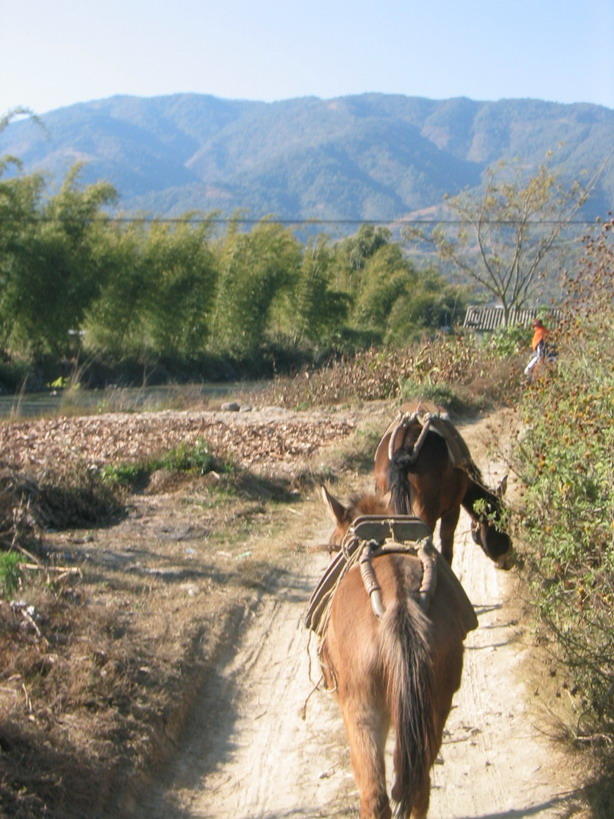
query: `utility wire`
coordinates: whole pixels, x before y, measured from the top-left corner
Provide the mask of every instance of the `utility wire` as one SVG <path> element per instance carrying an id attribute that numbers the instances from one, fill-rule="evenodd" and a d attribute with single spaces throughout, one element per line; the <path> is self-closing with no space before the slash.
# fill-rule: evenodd
<path id="1" fill-rule="evenodd" d="M 455 226 L 471 224 L 470 220 L 430 219 L 341 219 L 307 218 L 241 217 L 167 217 L 145 216 L 99 216 L 85 218 L 64 218 L 56 216 L 46 216 L 26 217 L 7 215 L 0 217 L 0 222 L 27 222 L 32 224 L 39 223 L 66 222 L 107 222 L 113 224 L 159 223 L 166 224 L 247 224 L 251 225 L 266 222 L 273 224 L 305 226 L 306 225 L 347 225 L 356 226 L 369 225 L 378 226 L 393 225 L 401 227 L 419 225 L 444 225 Z M 522 220 L 483 220 L 480 224 L 500 226 L 524 224 L 529 226 L 549 225 L 592 226 L 596 224 L 595 220 L 563 220 L 562 219 L 528 221 Z"/>

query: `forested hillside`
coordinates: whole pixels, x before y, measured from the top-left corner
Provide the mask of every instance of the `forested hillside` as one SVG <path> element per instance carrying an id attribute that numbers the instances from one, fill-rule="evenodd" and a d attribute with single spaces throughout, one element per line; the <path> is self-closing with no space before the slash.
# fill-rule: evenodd
<path id="1" fill-rule="evenodd" d="M 534 100 L 473 101 L 463 98 L 440 101 L 394 95 L 369 94 L 326 100 L 310 97 L 272 103 L 226 100 L 204 95 L 184 94 L 151 98 L 119 96 L 52 111 L 41 116 L 46 132 L 32 121 L 13 121 L 0 137 L 0 156 L 11 154 L 22 160 L 24 173 L 45 170 L 58 185 L 74 162 L 86 163 L 81 179 L 87 184 L 103 179 L 119 191 L 118 211 L 146 212 L 159 217 L 184 215 L 188 210 L 229 215 L 241 209 L 255 219 L 270 215 L 281 220 L 380 220 L 389 222 L 438 208 L 444 195 L 480 185 L 484 168 L 500 160 L 517 160 L 531 169 L 543 162 L 548 150 L 557 152 L 553 169 L 569 182 L 594 172 L 610 155 L 614 139 L 614 110 L 587 104 L 564 105 Z M 589 220 L 607 213 L 614 201 L 614 167 L 606 167 L 582 215 Z M 352 233 L 357 226 L 349 224 L 336 229 Z"/>

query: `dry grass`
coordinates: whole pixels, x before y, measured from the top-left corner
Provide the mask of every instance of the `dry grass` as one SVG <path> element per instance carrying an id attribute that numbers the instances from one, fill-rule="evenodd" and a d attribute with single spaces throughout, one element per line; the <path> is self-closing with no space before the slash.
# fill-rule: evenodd
<path id="1" fill-rule="evenodd" d="M 125 515 L 113 515 L 113 505 L 96 507 L 87 491 L 79 495 L 82 474 L 69 491 L 71 468 L 67 467 L 62 492 L 48 493 L 42 474 L 25 482 L 18 470 L 7 470 L 6 513 L 13 503 L 26 510 L 32 525 L 28 537 L 37 539 L 36 563 L 22 570 L 22 583 L 10 599 L 0 600 L 0 814 L 25 818 L 120 816 L 145 778 L 174 749 L 193 698 L 229 639 L 263 595 L 272 592 L 300 547 L 304 508 L 314 502 L 315 488 L 322 478 L 332 479 L 345 455 L 316 445 L 318 423 L 322 428 L 321 444 L 329 441 L 332 419 L 324 417 L 305 429 L 312 442 L 302 456 L 295 453 L 280 461 L 263 459 L 256 469 L 236 468 L 227 474 L 188 475 L 169 472 L 154 475 L 145 491 L 124 497 Z M 349 427 L 336 441 L 351 440 L 350 450 L 372 447 L 371 436 L 351 436 Z M 247 454 L 254 443 L 244 431 L 235 441 L 244 440 Z M 83 514 L 94 509 L 101 515 L 98 520 Z M 291 423 L 285 435 L 299 435 Z M 361 455 L 353 463 L 360 469 Z"/>
<path id="2" fill-rule="evenodd" d="M 342 404 L 346 402 L 384 400 L 392 401 L 411 398 L 428 398 L 461 415 L 513 403 L 524 388 L 522 376 L 526 356 L 520 354 L 504 358 L 498 356 L 471 337 L 458 336 L 457 338 L 442 338 L 406 349 L 367 350 L 338 360 L 326 368 L 304 372 L 295 378 L 279 377 L 260 394 L 264 399 L 288 407 L 305 407 Z"/>

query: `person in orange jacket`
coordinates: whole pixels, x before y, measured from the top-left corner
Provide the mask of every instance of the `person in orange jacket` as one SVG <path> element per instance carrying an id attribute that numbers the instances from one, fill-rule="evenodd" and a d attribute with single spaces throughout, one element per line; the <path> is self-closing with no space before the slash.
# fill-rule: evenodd
<path id="1" fill-rule="evenodd" d="M 536 319 L 533 324 L 534 331 L 531 343 L 533 354 L 523 373 L 529 378 L 532 370 L 540 359 L 544 357 L 546 353 L 546 338 L 549 332 L 540 319 Z"/>

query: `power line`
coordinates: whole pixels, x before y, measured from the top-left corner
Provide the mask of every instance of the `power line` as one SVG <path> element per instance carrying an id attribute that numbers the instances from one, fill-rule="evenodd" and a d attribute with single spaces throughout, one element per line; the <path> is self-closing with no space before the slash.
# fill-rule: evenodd
<path id="1" fill-rule="evenodd" d="M 470 220 L 430 219 L 356 219 L 295 218 L 285 217 L 281 218 L 267 217 L 168 217 L 146 216 L 99 216 L 85 218 L 64 218 L 56 216 L 46 216 L 24 217 L 7 215 L 0 217 L 0 222 L 27 222 L 31 224 L 61 222 L 93 223 L 98 222 L 113 224 L 180 224 L 184 225 L 215 224 L 231 224 L 252 225 L 262 223 L 302 226 L 312 225 L 387 226 L 415 226 L 438 225 L 457 226 L 473 224 Z M 499 226 L 514 226 L 522 224 L 528 226 L 554 226 L 559 225 L 582 226 L 596 226 L 596 220 L 545 220 L 482 220 L 480 225 Z"/>

